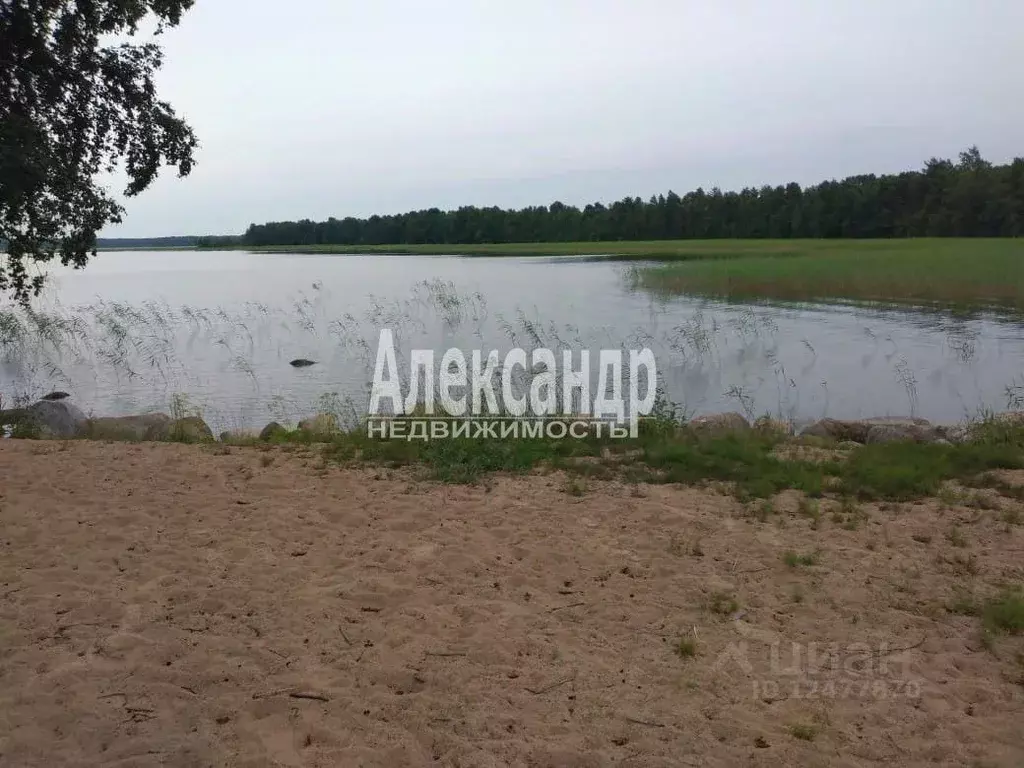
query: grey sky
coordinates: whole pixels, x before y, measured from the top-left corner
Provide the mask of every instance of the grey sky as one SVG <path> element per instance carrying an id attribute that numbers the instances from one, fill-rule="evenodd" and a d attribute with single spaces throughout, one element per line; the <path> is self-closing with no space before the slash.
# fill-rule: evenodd
<path id="1" fill-rule="evenodd" d="M 191 122 L 202 142 L 195 171 L 184 181 L 167 171 L 149 191 L 128 203 L 124 225 L 105 231 L 109 237 L 242 232 L 250 222 L 396 212 L 433 206 L 546 204 L 556 199 L 575 204 L 718 185 L 727 188 L 918 168 L 931 155 L 950 157 L 973 142 L 994 162 L 1024 154 L 1024 2 L 1015 0 L 538 0 L 316 0 L 198 0 L 179 27 L 163 36 L 166 58 L 160 92 Z"/>

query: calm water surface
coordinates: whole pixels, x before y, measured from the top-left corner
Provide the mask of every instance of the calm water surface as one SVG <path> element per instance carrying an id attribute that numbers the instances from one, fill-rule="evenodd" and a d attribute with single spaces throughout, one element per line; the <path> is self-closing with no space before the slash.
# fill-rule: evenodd
<path id="1" fill-rule="evenodd" d="M 849 417 L 911 413 L 941 422 L 955 422 L 984 408 L 1005 409 L 1024 384 L 1024 322 L 990 316 L 956 317 L 946 313 L 883 310 L 845 306 L 794 307 L 726 304 L 687 297 L 664 301 L 631 290 L 622 263 L 570 259 L 169 252 L 107 252 L 82 271 L 57 269 L 41 307 L 60 322 L 49 326 L 48 342 L 0 345 L 0 394 L 40 395 L 52 388 L 65 389 L 87 413 L 113 415 L 168 408 L 175 394 L 185 394 L 216 429 L 263 426 L 270 419 L 294 421 L 327 404 L 364 408 L 380 327 L 393 327 L 407 360 L 410 348 L 505 350 L 513 346 L 588 349 L 596 350 L 646 345 L 654 348 L 665 393 L 689 412 L 746 411 L 750 416 L 770 413 L 802 421 L 824 416 Z M 287 362 L 299 356 L 319 361 L 315 367 L 294 370 Z"/>

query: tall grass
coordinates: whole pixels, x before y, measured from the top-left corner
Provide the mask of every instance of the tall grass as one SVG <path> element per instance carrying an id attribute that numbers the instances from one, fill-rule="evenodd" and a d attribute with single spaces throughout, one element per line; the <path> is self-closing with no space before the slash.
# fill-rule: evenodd
<path id="1" fill-rule="evenodd" d="M 845 299 L 902 304 L 987 305 L 1024 310 L 1024 240 L 1010 239 L 924 239 L 881 241 L 793 241 L 787 246 L 768 240 L 760 250 L 743 243 L 722 253 L 732 258 L 715 258 L 636 268 L 630 273 L 633 287 L 661 295 L 690 294 L 733 299 L 774 299 L 804 301 L 822 301 Z"/>
<path id="2" fill-rule="evenodd" d="M 151 394 L 148 403 L 161 403 L 181 392 L 198 392 L 207 383 L 197 378 L 190 363 L 193 356 L 212 359 L 222 372 L 236 374 L 230 386 L 237 387 L 239 372 L 251 383 L 251 394 L 238 394 L 261 401 L 263 412 L 284 423 L 293 423 L 315 411 L 333 410 L 324 403 L 343 402 L 348 417 L 366 410 L 380 328 L 390 328 L 394 334 L 400 378 L 408 382 L 410 353 L 413 348 L 432 348 L 458 338 L 480 348 L 521 347 L 528 352 L 543 347 L 554 351 L 560 364 L 562 351 L 586 348 L 578 328 L 545 322 L 522 311 L 493 317 L 482 294 L 460 292 L 453 283 L 435 279 L 419 282 L 402 298 L 371 297 L 366 311 L 331 317 L 315 283 L 312 293 L 275 307 L 253 302 L 232 309 L 173 306 L 156 300 L 133 304 L 108 300 L 69 308 L 51 300 L 46 309 L 0 308 L 0 396 L 8 406 L 25 404 L 58 386 L 74 390 L 74 384 L 89 376 L 113 392 L 127 385 Z M 344 371 L 357 388 L 323 392 L 299 403 L 289 391 L 268 391 L 260 365 L 286 365 L 296 347 L 308 343 L 331 350 L 345 362 Z M 515 397 L 527 393 L 539 371 L 516 370 L 512 386 Z M 231 423 L 232 414 L 217 413 L 196 396 L 196 404 L 221 427 L 254 426 Z M 552 383 L 559 410 L 563 407 L 560 365 Z"/>
<path id="3" fill-rule="evenodd" d="M 495 314 L 482 294 L 461 292 L 452 282 L 435 279 L 416 283 L 403 297 L 372 297 L 365 309 L 333 315 L 322 284 L 274 307 L 252 301 L 232 308 L 105 301 L 70 308 L 53 301 L 45 309 L 0 308 L 0 394 L 7 408 L 23 404 L 55 388 L 65 388 L 79 398 L 83 378 L 95 379 L 106 403 L 125 390 L 133 397 L 108 408 L 106 415 L 162 408 L 176 392 L 189 392 L 215 429 L 261 428 L 270 418 L 286 424 L 330 408 L 321 401 L 344 403 L 347 423 L 361 417 L 367 403 L 380 328 L 394 330 L 401 378 L 408 382 L 409 351 L 414 348 L 551 349 L 561 370 L 561 352 L 589 349 L 595 366 L 595 349 L 653 347 L 660 372 L 672 378 L 655 383 L 672 392 L 684 413 L 693 413 L 697 397 L 714 397 L 716 410 L 741 410 L 750 420 L 766 414 L 785 421 L 828 414 L 828 382 L 820 382 L 823 404 L 814 373 L 818 352 L 806 338 L 796 355 L 781 356 L 779 328 L 771 310 L 751 306 L 720 309 L 704 301 L 669 320 L 659 320 L 630 330 L 588 329 L 545 321 L 536 311 Z M 335 359 L 320 358 L 333 375 L 340 371 L 348 378 L 297 396 L 291 386 L 299 380 L 277 374 L 269 384 L 264 365 L 286 369 L 294 351 L 309 343 Z M 894 343 L 882 334 L 872 342 L 905 392 L 910 413 L 917 411 L 919 379 Z M 964 365 L 973 361 L 977 339 L 955 323 L 947 344 Z M 529 389 L 539 372 L 516 369 L 513 389 L 518 395 Z M 1005 388 L 1008 407 L 1024 402 L 1024 381 L 1013 381 Z M 564 404 L 561 378 L 553 381 L 558 410 L 580 403 Z M 227 403 L 212 404 L 202 393 L 211 391 Z M 195 359 L 205 361 L 202 378 L 195 372 Z M 737 244 L 724 241 L 713 244 L 724 250 Z M 749 240 L 744 246 L 762 248 L 770 246 Z M 850 250 L 857 244 L 839 243 L 836 248 Z M 727 382 L 722 371 L 736 372 Z"/>
<path id="4" fill-rule="evenodd" d="M 342 462 L 366 462 L 394 467 L 419 467 L 430 480 L 458 483 L 475 482 L 494 472 L 522 473 L 541 468 L 560 470 L 576 475 L 650 483 L 693 485 L 724 482 L 739 499 L 770 499 L 783 490 L 796 489 L 811 497 L 829 496 L 848 499 L 908 501 L 938 495 L 946 482 L 953 480 L 970 487 L 1008 490 L 991 474 L 992 470 L 1024 468 L 1024 427 L 992 420 L 978 423 L 973 440 L 957 446 L 907 443 L 868 445 L 849 451 L 835 451 L 833 457 L 823 461 L 800 458 L 800 453 L 776 450 L 788 439 L 780 435 L 754 432 L 707 436 L 693 432 L 680 422 L 678 412 L 664 403 L 655 418 L 643 421 L 638 438 L 623 440 L 591 435 L 581 440 L 555 440 L 547 438 L 487 439 L 468 437 L 422 442 L 369 437 L 363 424 L 327 437 L 299 431 L 277 435 L 275 442 L 320 442 L 326 459 Z"/>

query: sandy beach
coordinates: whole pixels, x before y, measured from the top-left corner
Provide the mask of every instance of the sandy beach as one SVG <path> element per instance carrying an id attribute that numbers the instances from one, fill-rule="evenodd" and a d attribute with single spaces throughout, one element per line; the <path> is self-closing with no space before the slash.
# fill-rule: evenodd
<path id="1" fill-rule="evenodd" d="M 939 503 L 865 505 L 846 518 L 826 502 L 819 522 L 798 514 L 796 496 L 777 498 L 772 514 L 759 518 L 733 498 L 710 490 L 588 481 L 582 495 L 569 494 L 559 474 L 495 478 L 474 487 L 419 482 L 412 471 L 328 466 L 303 450 L 1 440 L 0 456 L 0 765 L 7 766 L 750 766 L 1024 766 L 1024 637 L 1001 636 L 984 643 L 978 618 L 948 610 L 965 591 L 983 596 L 1024 579 L 1024 528 L 1004 521 L 1013 499 L 993 499 L 989 509 Z"/>

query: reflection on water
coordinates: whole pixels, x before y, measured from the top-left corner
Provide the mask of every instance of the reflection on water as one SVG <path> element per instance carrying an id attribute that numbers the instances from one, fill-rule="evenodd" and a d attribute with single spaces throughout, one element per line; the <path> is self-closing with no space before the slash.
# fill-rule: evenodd
<path id="1" fill-rule="evenodd" d="M 84 271 L 59 270 L 37 316 L 0 315 L 0 391 L 8 403 L 16 394 L 37 395 L 56 387 L 67 390 L 85 410 L 106 415 L 167 408 L 174 393 L 187 393 L 215 429 L 260 426 L 271 418 L 293 421 L 318 407 L 349 401 L 354 409 L 364 408 L 380 328 L 392 327 L 406 361 L 412 348 L 459 348 L 506 351 L 512 347 L 593 350 L 651 346 L 667 396 L 690 412 L 740 410 L 752 417 L 766 413 L 800 421 L 827 415 L 845 417 L 909 413 L 944 422 L 955 422 L 984 408 L 1005 409 L 1024 393 L 1024 323 L 1012 319 L 857 307 L 744 306 L 690 298 L 662 300 L 629 290 L 622 264 L 594 260 L 166 252 L 104 253 Z M 293 369 L 287 362 L 299 356 L 319 361 L 313 368 Z"/>

